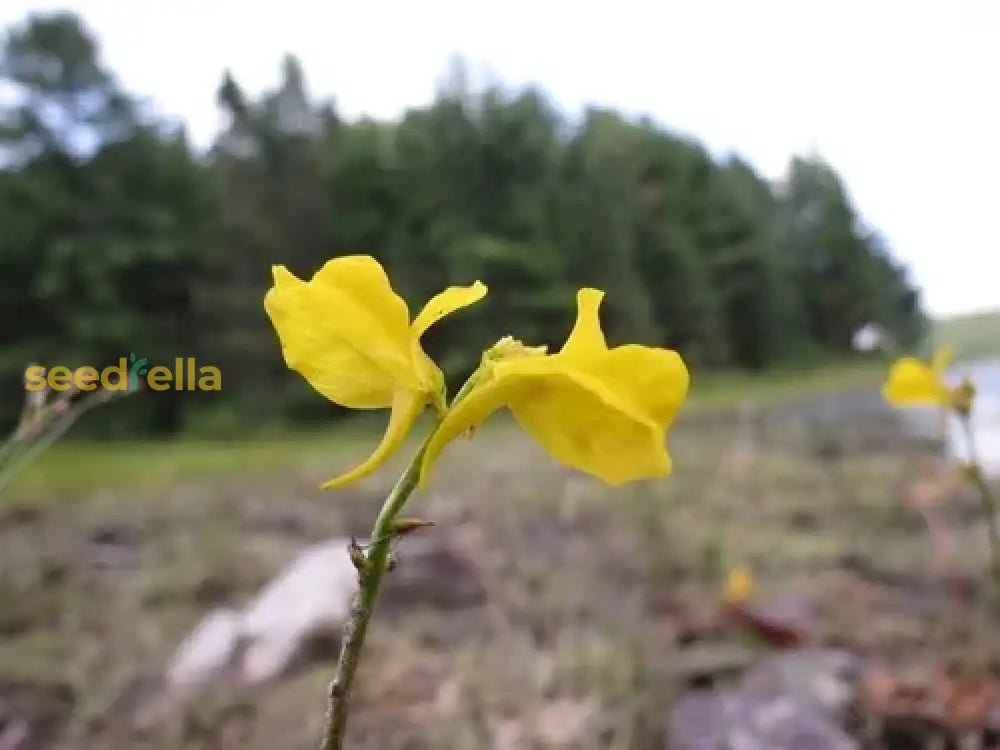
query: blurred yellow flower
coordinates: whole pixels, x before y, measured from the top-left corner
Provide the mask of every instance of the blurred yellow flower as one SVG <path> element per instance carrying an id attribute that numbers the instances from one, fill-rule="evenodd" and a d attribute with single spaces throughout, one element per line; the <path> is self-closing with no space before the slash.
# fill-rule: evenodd
<path id="1" fill-rule="evenodd" d="M 753 582 L 752 577 L 748 569 L 742 566 L 731 569 L 728 575 L 723 595 L 724 601 L 729 604 L 743 604 L 749 599 L 753 588 Z"/>
<path id="2" fill-rule="evenodd" d="M 578 292 L 576 323 L 560 353 L 545 355 L 544 348 L 527 347 L 507 338 L 487 353 L 473 387 L 465 397 L 451 408 L 428 443 L 421 467 L 421 484 L 425 484 L 430 467 L 448 443 L 477 426 L 491 413 L 506 406 L 523 428 L 559 462 L 615 485 L 640 479 L 669 475 L 671 463 L 665 435 L 688 391 L 689 374 L 680 356 L 673 351 L 636 345 L 608 348 L 599 322 L 599 307 L 605 293 L 589 287 Z"/>
<path id="3" fill-rule="evenodd" d="M 884 399 L 894 406 L 900 407 L 920 405 L 931 405 L 950 406 L 952 402 L 952 391 L 944 381 L 943 374 L 953 358 L 954 352 L 951 347 L 943 347 L 935 352 L 930 363 L 926 363 L 914 357 L 902 357 L 892 367 L 882 391 Z"/>
<path id="4" fill-rule="evenodd" d="M 333 402 L 352 409 L 391 409 L 388 427 L 380 445 L 360 466 L 323 484 L 323 488 L 340 487 L 373 472 L 397 450 L 409 429 L 429 404 L 442 414 L 446 408 L 444 374 L 423 350 L 419 340 L 429 327 L 450 313 L 481 300 L 488 290 L 479 280 L 467 287 L 450 287 L 431 299 L 412 323 L 406 302 L 394 291 L 380 263 L 370 256 L 342 256 L 329 261 L 307 282 L 296 277 L 283 266 L 273 266 L 274 285 L 265 296 L 264 307 L 275 328 L 287 366 L 299 373 L 319 392 Z"/>

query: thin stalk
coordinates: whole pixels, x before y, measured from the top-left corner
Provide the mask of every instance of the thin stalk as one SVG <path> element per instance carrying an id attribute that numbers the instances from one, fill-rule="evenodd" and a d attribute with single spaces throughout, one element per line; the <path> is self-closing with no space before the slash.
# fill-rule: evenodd
<path id="1" fill-rule="evenodd" d="M 392 539 L 392 522 L 416 487 L 419 479 L 420 466 L 426 442 L 417 453 L 388 496 L 377 518 L 370 538 L 374 541 L 367 554 L 366 570 L 360 575 L 359 588 L 343 631 L 342 645 L 335 676 L 329 686 L 328 704 L 320 750 L 340 750 L 343 746 L 347 722 L 350 693 L 357 670 L 369 623 L 371 619 L 387 567 L 389 550 Z"/>
<path id="2" fill-rule="evenodd" d="M 25 396 L 24 402 L 17 425 L 0 448 L 0 466 L 15 449 L 27 422 L 40 412 L 44 411 L 44 404 L 46 396 L 45 391 L 28 391 Z"/>
<path id="3" fill-rule="evenodd" d="M 0 469 L 5 464 L 10 456 L 14 454 L 20 440 L 19 429 L 15 429 L 0 447 Z"/>
<path id="4" fill-rule="evenodd" d="M 45 426 L 39 434 L 29 438 L 23 438 L 15 441 L 15 449 L 4 456 L 5 462 L 0 468 L 0 494 L 4 491 L 16 477 L 46 450 L 63 436 L 83 414 L 95 407 L 108 401 L 108 397 L 100 396 L 93 396 L 82 400 Z"/>
<path id="5" fill-rule="evenodd" d="M 24 436 L 26 431 L 25 427 L 28 421 L 34 418 L 38 411 L 32 409 L 31 401 L 27 401 L 25 406 L 15 428 L 0 447 L 0 471 L 6 465 L 13 462 L 13 457 L 23 446 Z"/>
<path id="6" fill-rule="evenodd" d="M 995 587 L 1000 591 L 1000 532 L 998 532 L 995 501 L 990 487 L 984 476 L 982 466 L 979 460 L 975 437 L 970 415 L 964 413 L 960 418 L 967 445 L 969 462 L 972 467 L 972 476 L 978 490 L 983 511 L 986 517 L 989 538 L 990 560 L 990 569 Z"/>
<path id="7" fill-rule="evenodd" d="M 422 459 L 440 422 L 438 422 L 423 443 L 389 494 L 376 520 L 370 536 L 371 544 L 367 552 L 365 570 L 359 574 L 359 589 L 354 599 L 349 617 L 343 629 L 342 644 L 335 675 L 328 688 L 328 699 L 320 750 L 342 750 L 345 741 L 351 691 L 359 664 L 368 628 L 388 565 L 390 545 L 393 539 L 393 523 L 419 482 Z M 452 402 L 452 406 L 463 398 L 473 386 L 476 378 L 475 374 L 465 383 Z"/>
<path id="8" fill-rule="evenodd" d="M 39 435 L 23 443 L 19 443 L 19 450 L 11 452 L 7 457 L 11 459 L 0 471 L 0 493 L 2 493 L 15 478 L 43 452 L 60 438 L 75 422 L 85 409 L 81 408 L 76 411 L 69 412 L 53 422 Z"/>

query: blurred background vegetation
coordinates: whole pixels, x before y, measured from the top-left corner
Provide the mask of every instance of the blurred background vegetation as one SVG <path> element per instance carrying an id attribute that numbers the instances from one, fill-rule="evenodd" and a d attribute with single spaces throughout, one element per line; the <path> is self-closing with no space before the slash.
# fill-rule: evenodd
<path id="1" fill-rule="evenodd" d="M 249 642 L 263 633 L 242 614 L 315 544 L 343 551 L 350 536 L 365 536 L 415 438 L 385 470 L 337 494 L 318 491 L 320 483 L 366 457 L 385 424 L 380 411 L 351 420 L 286 368 L 262 302 L 276 263 L 307 279 L 332 256 L 357 253 L 378 256 L 413 310 L 448 284 L 488 283 L 489 297 L 429 333 L 425 346 L 457 385 L 491 343 L 509 333 L 531 344 L 561 345 L 574 318 L 574 292 L 586 284 L 607 290 L 601 313 L 610 343 L 639 342 L 679 349 L 692 372 L 692 392 L 669 436 L 675 471 L 669 479 L 613 488 L 564 469 L 502 417 L 450 448 L 412 510 L 438 527 L 403 541 L 361 672 L 351 747 L 367 750 L 570 747 L 582 750 L 691 748 L 685 726 L 708 738 L 719 728 L 712 700 L 726 700 L 743 748 L 942 748 L 944 732 L 1000 736 L 1000 612 L 986 584 L 986 530 L 979 499 L 955 464 L 965 445 L 939 414 L 891 412 L 878 394 L 890 355 L 952 343 L 979 386 L 975 417 L 982 458 L 1000 469 L 1000 311 L 931 321 L 906 269 L 875 227 L 866 225 L 836 169 L 812 153 L 793 159 L 779 181 L 661 124 L 598 108 L 570 118 L 543 90 L 483 86 L 459 59 L 445 72 L 434 100 L 391 121 L 346 118 L 335 101 L 317 100 L 296 57 L 285 58 L 274 89 L 252 99 L 232 74 L 216 82 L 220 127 L 208 149 L 142 98 L 165 91 L 126 91 L 103 61 L 95 35 L 76 14 L 29 16 L 0 35 L 0 390 L 0 434 L 16 437 L 0 448 L 0 750 L 314 748 L 341 615 L 329 616 L 281 679 L 251 688 L 227 681 Z M 105 367 L 131 355 L 171 367 L 178 356 L 222 370 L 222 392 L 25 394 L 20 381 L 28 364 Z M 193 682 L 188 638 L 216 615 L 238 619 L 224 652 L 211 636 L 212 691 L 171 704 L 153 721 L 150 707 Z M 812 744 L 813 733 L 747 745 L 745 729 L 779 717 L 859 744 Z M 878 140 L 876 117 L 853 102 L 848 65 L 826 93 Z M 279 631 L 332 592 L 323 578 L 273 619 Z M 962 116 L 895 55 L 872 75 L 902 69 L 930 106 Z M 755 582 L 746 603 L 719 599 L 733 566 L 745 566 Z M 817 644 L 857 656 L 856 679 L 844 684 Z M 934 154 L 918 150 L 891 179 L 953 184 L 952 178 L 914 176 Z M 786 655 L 794 682 L 763 701 L 758 688 Z M 965 221 L 974 187 L 964 188 L 960 208 L 929 198 L 943 225 Z M 813 689 L 842 695 L 851 711 L 814 713 Z M 880 346 L 857 347 L 859 331 L 877 331 Z M 788 59 L 810 71 L 822 51 Z M 854 42 L 836 36 L 838 66 Z M 745 59 L 722 45 L 718 65 Z M 956 131 L 942 135 L 953 164 Z M 897 733 L 901 721 L 927 744 Z"/>
<path id="2" fill-rule="evenodd" d="M 412 308 L 446 285 L 482 278 L 491 288 L 486 302 L 463 315 L 462 324 L 435 328 L 428 347 L 455 379 L 474 365 L 481 348 L 509 332 L 531 343 L 560 344 L 571 322 L 575 289 L 586 284 L 607 290 L 604 313 L 609 338 L 678 348 L 695 374 L 823 363 L 850 354 L 853 333 L 868 321 L 878 323 L 902 346 L 916 344 L 928 327 L 918 293 L 876 229 L 862 223 L 836 170 L 818 158 L 796 158 L 780 183 L 769 182 L 738 158 L 715 159 L 701 144 L 648 120 L 633 121 L 612 110 L 590 109 L 578 122 L 566 119 L 540 90 L 471 89 L 457 60 L 431 106 L 410 109 L 398 122 L 345 121 L 333 102 L 310 99 L 305 74 L 294 57 L 284 59 L 279 88 L 251 101 L 231 74 L 219 82 L 217 101 L 224 124 L 208 153 L 196 153 L 180 127 L 152 116 L 140 97 L 123 90 L 103 63 L 95 37 L 78 17 L 66 13 L 34 17 L 8 30 L 0 50 L 0 217 L 0 389 L 15 394 L 27 363 L 104 366 L 134 352 L 155 364 L 186 356 L 223 371 L 223 393 L 168 393 L 101 411 L 79 428 L 92 434 L 166 434 L 195 428 L 224 435 L 258 427 L 327 419 L 336 412 L 286 371 L 262 304 L 272 264 L 281 263 L 306 279 L 331 256 L 370 252 L 382 261 Z M 0 426 L 12 425 L 21 403 L 6 399 L 0 406 Z"/>

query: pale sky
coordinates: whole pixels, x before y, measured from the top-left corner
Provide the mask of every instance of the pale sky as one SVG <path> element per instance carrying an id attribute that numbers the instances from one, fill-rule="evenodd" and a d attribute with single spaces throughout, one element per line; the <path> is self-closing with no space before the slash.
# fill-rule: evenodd
<path id="1" fill-rule="evenodd" d="M 932 314 L 946 314 L 1000 306 L 998 249 L 1000 133 L 1000 0 L 659 0 L 582 3 L 559 0 L 514 0 L 493 4 L 454 0 L 359 2 L 216 0 L 79 0 L 63 3 L 0 0 L 0 26 L 22 18 L 27 11 L 66 8 L 78 12 L 99 37 L 106 62 L 130 91 L 150 97 L 162 113 L 184 119 L 196 144 L 207 145 L 219 123 L 213 95 L 227 65 L 251 96 L 277 84 L 281 56 L 288 50 L 301 59 L 313 98 L 334 96 L 341 114 L 392 117 L 408 106 L 427 103 L 450 59 L 456 52 L 510 86 L 535 81 L 570 114 L 590 102 L 612 105 L 630 114 L 647 113 L 668 127 L 694 134 L 715 152 L 737 151 L 768 177 L 780 177 L 791 155 L 814 148 L 841 173 L 863 218 L 885 234 L 897 257 L 910 265 Z"/>

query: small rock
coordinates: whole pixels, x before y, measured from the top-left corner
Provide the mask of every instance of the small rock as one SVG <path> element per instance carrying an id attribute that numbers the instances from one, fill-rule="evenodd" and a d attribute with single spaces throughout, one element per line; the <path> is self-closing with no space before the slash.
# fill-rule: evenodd
<path id="1" fill-rule="evenodd" d="M 784 653 L 766 660 L 749 671 L 737 688 L 728 691 L 710 690 L 691 691 L 681 697 L 672 708 L 669 720 L 668 748 L 685 750 L 854 750 L 860 746 L 842 727 L 847 709 L 855 700 L 858 663 L 851 654 L 829 649 L 805 649 Z"/>
<path id="2" fill-rule="evenodd" d="M 832 717 L 818 709 L 815 704 L 798 696 L 788 694 L 764 697 L 740 693 L 736 697 L 732 706 L 727 750 L 857 750 L 861 746 L 843 730 Z"/>
<path id="3" fill-rule="evenodd" d="M 833 717 L 840 717 L 856 699 L 862 665 L 860 659 L 851 653 L 835 649 L 808 648 L 783 653 L 767 659 L 750 671 L 743 683 L 743 690 L 760 694 L 791 694 L 813 704 L 821 711 Z"/>
<path id="4" fill-rule="evenodd" d="M 256 684 L 275 678 L 286 669 L 308 639 L 324 632 L 338 631 L 349 614 L 351 600 L 357 589 L 357 572 L 350 560 L 347 551 L 348 539 L 337 538 L 307 548 L 257 595 L 243 611 L 241 623 L 242 634 L 248 645 L 242 661 L 241 674 L 243 682 Z"/>
<path id="5" fill-rule="evenodd" d="M 305 549 L 242 610 L 221 608 L 207 614 L 176 649 L 152 695 L 140 701 L 132 716 L 135 726 L 147 727 L 184 705 L 208 685 L 230 679 L 247 686 L 264 683 L 285 673 L 301 653 L 316 639 L 338 632 L 348 614 L 351 600 L 357 589 L 357 574 L 347 554 L 347 539 L 337 538 Z"/>
<path id="6" fill-rule="evenodd" d="M 235 656 L 241 635 L 241 616 L 238 611 L 230 609 L 218 609 L 207 614 L 186 639 L 179 645 L 165 671 L 167 683 L 174 686 L 194 686 L 206 683 L 215 678 L 231 664 Z"/>
<path id="7" fill-rule="evenodd" d="M 231 680 L 243 687 L 255 686 L 277 679 L 315 655 L 316 645 L 338 640 L 358 587 L 357 571 L 349 559 L 347 538 L 334 538 L 305 548 L 241 610 L 224 608 L 211 611 L 179 645 L 164 672 L 153 697 L 141 700 L 132 720 L 145 727 L 188 702 L 202 688 L 212 683 Z M 405 540 L 400 546 L 400 566 L 389 576 L 384 594 L 390 603 L 432 602 L 439 606 L 461 607 L 479 603 L 486 597 L 481 577 L 467 555 L 435 538 Z"/>

